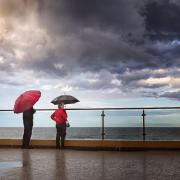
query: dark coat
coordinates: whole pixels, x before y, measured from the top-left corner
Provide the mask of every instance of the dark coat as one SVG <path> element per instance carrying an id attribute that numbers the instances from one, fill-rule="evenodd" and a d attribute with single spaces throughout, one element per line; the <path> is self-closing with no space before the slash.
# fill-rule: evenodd
<path id="1" fill-rule="evenodd" d="M 33 115 L 36 111 L 37 110 L 33 109 L 33 107 L 27 110 L 28 111 L 23 112 L 23 120 L 33 120 Z"/>
<path id="2" fill-rule="evenodd" d="M 32 106 L 32 108 L 24 112 L 23 113 L 23 120 L 24 128 L 23 141 L 22 148 L 29 148 L 30 139 L 32 134 L 33 122 L 33 115 L 35 112 L 35 110 L 33 108 Z"/>

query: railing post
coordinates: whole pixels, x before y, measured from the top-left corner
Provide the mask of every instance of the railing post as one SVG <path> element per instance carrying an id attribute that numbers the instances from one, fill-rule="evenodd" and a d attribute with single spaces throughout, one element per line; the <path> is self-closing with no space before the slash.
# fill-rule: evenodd
<path id="1" fill-rule="evenodd" d="M 101 113 L 102 121 L 102 126 L 101 135 L 103 141 L 104 139 L 104 134 L 105 136 L 104 127 L 104 120 L 105 114 L 103 109 L 102 111 L 102 115 Z"/>
<path id="2" fill-rule="evenodd" d="M 146 133 L 145 130 L 145 117 L 146 115 L 144 109 L 143 110 L 142 116 L 143 118 L 143 140 L 145 140 Z"/>

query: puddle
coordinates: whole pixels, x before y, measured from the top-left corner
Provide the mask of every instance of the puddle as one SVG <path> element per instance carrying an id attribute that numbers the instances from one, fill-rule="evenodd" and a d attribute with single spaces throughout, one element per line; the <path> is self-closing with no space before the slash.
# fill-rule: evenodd
<path id="1" fill-rule="evenodd" d="M 0 162 L 0 169 L 6 169 L 11 168 L 22 167 L 23 166 L 21 161 L 11 161 L 7 162 Z"/>

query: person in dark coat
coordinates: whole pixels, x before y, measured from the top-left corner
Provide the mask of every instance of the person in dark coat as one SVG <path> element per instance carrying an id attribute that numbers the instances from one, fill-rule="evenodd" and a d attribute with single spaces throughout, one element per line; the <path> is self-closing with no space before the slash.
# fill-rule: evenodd
<path id="1" fill-rule="evenodd" d="M 56 135 L 56 148 L 59 149 L 63 149 L 64 147 L 64 143 L 66 135 L 66 129 L 67 115 L 66 111 L 64 109 L 64 104 L 62 103 L 58 105 L 58 109 L 51 115 L 51 119 L 53 119 L 56 123 L 57 134 Z M 61 141 L 61 146 L 60 144 Z"/>
<path id="2" fill-rule="evenodd" d="M 22 148 L 24 149 L 28 149 L 29 147 L 29 145 L 32 133 L 33 123 L 33 115 L 36 111 L 33 107 L 29 109 L 24 112 L 23 113 L 23 122 L 24 128 L 23 141 Z"/>

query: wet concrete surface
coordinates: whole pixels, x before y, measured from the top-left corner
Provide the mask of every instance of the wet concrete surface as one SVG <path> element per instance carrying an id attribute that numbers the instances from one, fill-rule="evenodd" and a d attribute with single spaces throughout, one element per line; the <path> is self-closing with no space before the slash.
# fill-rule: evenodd
<path id="1" fill-rule="evenodd" d="M 66 150 L 46 149 L 30 149 L 26 150 L 18 149 L 6 149 L 2 148 L 4 149 L 0 149 L 0 180 L 8 179 L 13 180 L 74 180 L 132 180 L 179 180 L 180 178 L 180 151 L 118 151 L 88 151 L 72 150 L 64 149 Z"/>

